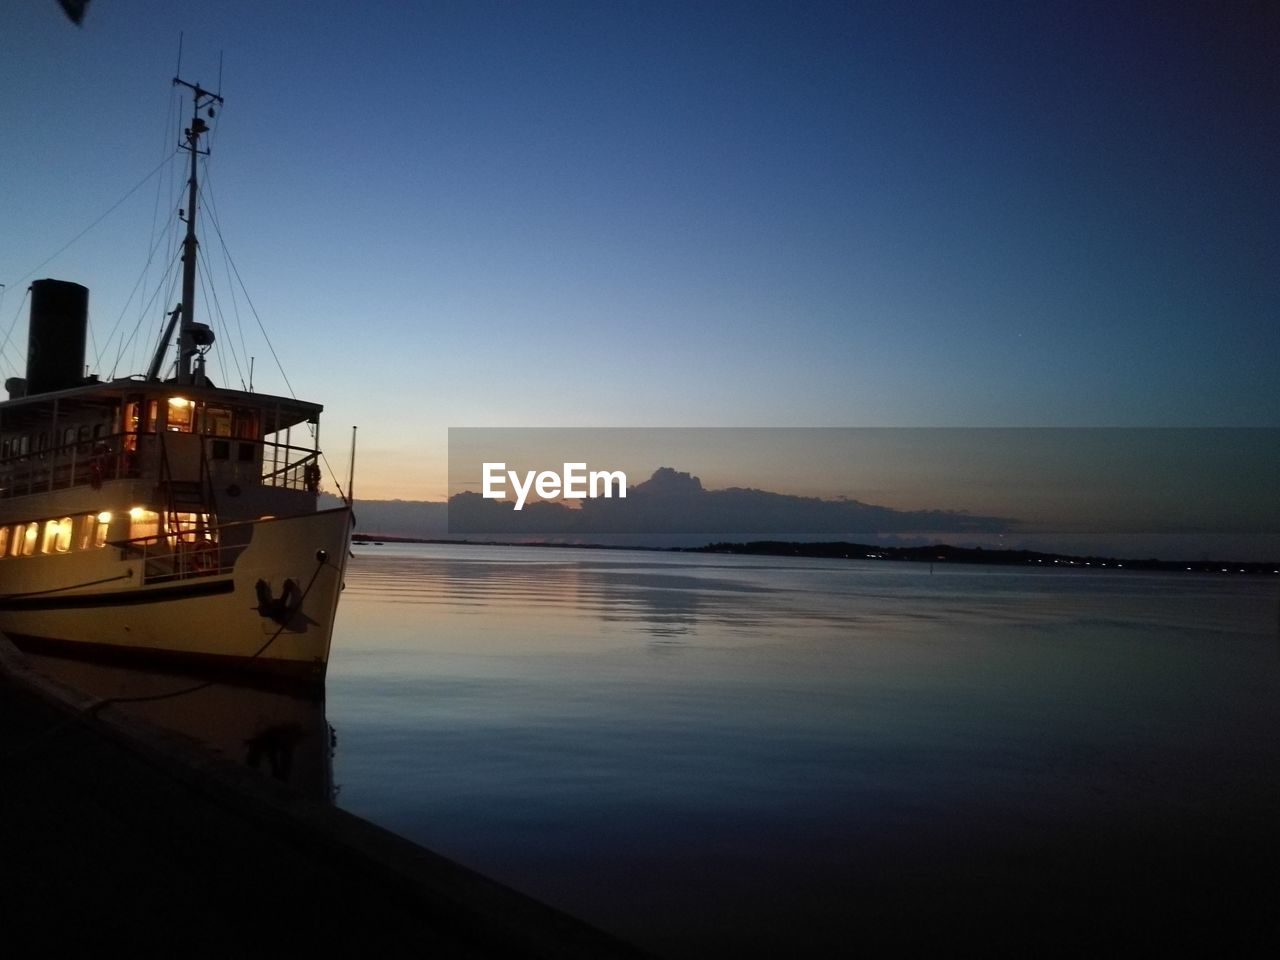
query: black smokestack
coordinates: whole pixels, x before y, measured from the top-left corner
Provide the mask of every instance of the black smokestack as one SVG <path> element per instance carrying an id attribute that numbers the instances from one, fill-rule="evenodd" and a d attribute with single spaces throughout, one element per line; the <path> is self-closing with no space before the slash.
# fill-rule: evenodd
<path id="1" fill-rule="evenodd" d="M 27 395 L 56 391 L 76 386 L 84 381 L 84 357 L 88 310 L 88 288 L 72 282 L 44 278 L 31 284 L 31 303 L 27 366 Z"/>

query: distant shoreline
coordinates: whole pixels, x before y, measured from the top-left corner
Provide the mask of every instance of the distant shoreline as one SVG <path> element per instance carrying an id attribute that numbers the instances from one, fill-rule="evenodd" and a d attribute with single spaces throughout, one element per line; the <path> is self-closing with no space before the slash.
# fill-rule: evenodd
<path id="1" fill-rule="evenodd" d="M 911 547 L 895 547 L 839 541 L 828 542 L 776 541 L 718 542 L 695 547 L 664 547 L 535 541 L 500 541 L 411 537 L 391 535 L 356 534 L 352 538 L 353 544 L 378 545 L 385 543 L 408 543 L 608 550 L 635 550 L 669 553 L 703 553 L 766 556 L 794 556 L 837 559 L 869 559 L 919 563 L 942 563 L 1029 567 L 1274 575 L 1280 573 L 1280 561 L 1186 560 L 1162 560 L 1154 558 L 1122 558 L 1094 555 L 1076 555 L 1025 550 L 970 548 L 941 544 Z"/>

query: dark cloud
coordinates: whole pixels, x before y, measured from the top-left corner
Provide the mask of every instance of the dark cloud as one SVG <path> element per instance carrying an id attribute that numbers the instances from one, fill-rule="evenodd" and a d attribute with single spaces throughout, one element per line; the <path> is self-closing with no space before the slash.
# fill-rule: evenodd
<path id="1" fill-rule="evenodd" d="M 788 537 L 841 536 L 911 533 L 948 534 L 1008 533 L 1019 527 L 1014 519 L 941 510 L 902 511 L 849 499 L 825 499 L 790 495 L 750 488 L 705 489 L 697 476 L 662 466 L 647 480 L 630 487 L 625 498 L 595 498 L 583 500 L 578 510 L 553 502 L 530 502 L 517 512 L 511 502 L 487 499 L 476 493 L 463 492 L 449 498 L 449 532 L 454 535 L 555 536 L 694 534 L 734 537 L 784 536 Z"/>

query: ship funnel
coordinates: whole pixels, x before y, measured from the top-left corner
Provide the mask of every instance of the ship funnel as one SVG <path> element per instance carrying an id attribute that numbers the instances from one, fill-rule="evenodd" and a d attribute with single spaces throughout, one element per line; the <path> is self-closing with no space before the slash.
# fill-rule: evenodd
<path id="1" fill-rule="evenodd" d="M 30 395 L 55 391 L 77 386 L 84 381 L 84 359 L 88 309 L 88 288 L 76 283 L 44 278 L 31 284 L 31 303 L 28 345 L 26 394 Z"/>

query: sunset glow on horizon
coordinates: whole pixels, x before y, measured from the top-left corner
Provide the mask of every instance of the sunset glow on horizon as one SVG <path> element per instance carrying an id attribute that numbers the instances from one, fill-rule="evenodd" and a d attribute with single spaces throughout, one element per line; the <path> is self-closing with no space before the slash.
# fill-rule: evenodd
<path id="1" fill-rule="evenodd" d="M 171 158 L 182 108 L 170 85 L 182 32 L 182 72 L 222 91 L 201 198 L 203 275 L 197 310 L 218 332 L 209 370 L 216 383 L 322 402 L 327 488 L 346 483 L 351 425 L 358 425 L 356 495 L 367 499 L 445 500 L 449 427 L 1171 427 L 1280 425 L 1280 271 L 1273 227 L 1280 217 L 1280 169 L 1264 123 L 1280 106 L 1268 32 L 1249 8 L 1164 11 L 1159 18 L 1104 7 L 804 4 L 322 4 L 307 13 L 240 2 L 209 8 L 188 3 L 94 4 L 76 29 L 51 1 L 16 8 L 0 101 L 5 192 L 0 268 L 4 376 L 20 376 L 25 350 L 25 286 L 42 275 L 79 281 L 90 287 L 90 371 L 106 378 L 141 372 L 173 305 L 165 231 L 177 223 L 184 174 Z M 792 492 L 883 501 L 892 492 L 833 475 Z"/>

